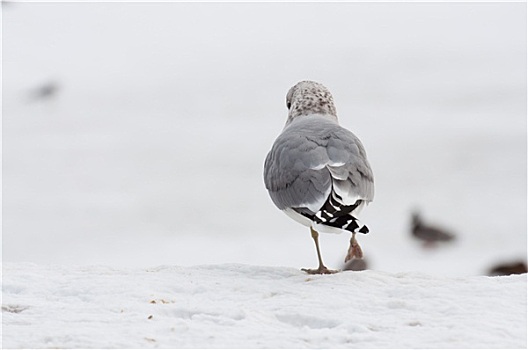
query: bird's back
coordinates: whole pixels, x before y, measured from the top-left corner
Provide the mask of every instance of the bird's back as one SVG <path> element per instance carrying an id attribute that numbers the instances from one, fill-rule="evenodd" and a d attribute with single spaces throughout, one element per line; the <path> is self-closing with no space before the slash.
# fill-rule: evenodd
<path id="1" fill-rule="evenodd" d="M 304 214 L 315 215 L 325 204 L 330 209 L 335 206 L 340 205 L 346 207 L 341 209 L 350 212 L 359 206 L 358 199 L 362 202 L 368 202 L 372 200 L 374 189 L 372 172 L 366 157 L 366 153 L 360 140 L 350 131 L 340 126 L 337 122 L 322 115 L 315 114 L 297 118 L 288 124 L 276 140 L 266 159 L 264 173 L 265 184 L 273 201 L 280 210 L 295 208 Z M 335 203 L 330 203 L 331 193 L 334 193 Z"/>

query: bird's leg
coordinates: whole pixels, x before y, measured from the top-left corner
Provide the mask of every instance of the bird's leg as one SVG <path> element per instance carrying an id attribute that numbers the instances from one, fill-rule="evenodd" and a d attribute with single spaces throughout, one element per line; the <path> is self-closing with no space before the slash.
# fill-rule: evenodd
<path id="1" fill-rule="evenodd" d="M 306 272 L 309 274 L 331 274 L 339 272 L 336 270 L 331 270 L 326 267 L 323 263 L 319 246 L 318 237 L 319 235 L 317 231 L 315 231 L 311 226 L 310 228 L 312 237 L 315 243 L 319 263 L 319 267 L 316 269 L 302 269 L 302 271 Z"/>
<path id="2" fill-rule="evenodd" d="M 350 244 L 347 255 L 346 255 L 345 259 L 345 263 L 354 258 L 362 259 L 363 258 L 363 254 L 362 250 L 355 237 L 356 233 L 352 233 L 352 236 L 350 240 Z"/>

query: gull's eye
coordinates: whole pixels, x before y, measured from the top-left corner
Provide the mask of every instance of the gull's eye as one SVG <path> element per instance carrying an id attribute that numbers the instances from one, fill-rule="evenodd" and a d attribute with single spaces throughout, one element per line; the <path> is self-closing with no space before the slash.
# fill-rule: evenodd
<path id="1" fill-rule="evenodd" d="M 288 100 L 286 102 L 287 109 L 289 110 L 291 106 L 291 102 L 292 101 Z"/>

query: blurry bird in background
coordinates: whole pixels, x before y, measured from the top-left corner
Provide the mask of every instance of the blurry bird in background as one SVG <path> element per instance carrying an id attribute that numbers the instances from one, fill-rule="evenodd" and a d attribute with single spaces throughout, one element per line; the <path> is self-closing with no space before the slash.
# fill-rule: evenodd
<path id="1" fill-rule="evenodd" d="M 488 276 L 501 276 L 515 274 L 522 274 L 527 273 L 527 267 L 526 262 L 522 261 L 513 261 L 515 262 L 497 264 L 491 268 L 488 272 Z"/>
<path id="2" fill-rule="evenodd" d="M 60 85 L 55 81 L 49 81 L 39 86 L 34 88 L 29 92 L 29 96 L 30 102 L 34 102 L 48 100 L 52 99 L 56 97 L 60 89 Z"/>
<path id="3" fill-rule="evenodd" d="M 417 211 L 412 213 L 411 224 L 411 233 L 414 238 L 423 242 L 423 247 L 428 248 L 434 247 L 439 242 L 447 242 L 451 241 L 455 239 L 455 235 L 443 229 L 425 224 L 424 223 Z"/>

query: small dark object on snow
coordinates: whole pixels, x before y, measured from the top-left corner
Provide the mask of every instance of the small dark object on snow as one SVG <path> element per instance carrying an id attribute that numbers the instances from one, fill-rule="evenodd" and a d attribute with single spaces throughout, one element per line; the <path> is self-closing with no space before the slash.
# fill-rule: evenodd
<path id="1" fill-rule="evenodd" d="M 350 271 L 362 271 L 367 269 L 368 267 L 366 260 L 362 258 L 353 258 L 346 263 L 345 264 L 343 268 L 343 271 L 349 270 Z"/>
<path id="2" fill-rule="evenodd" d="M 492 267 L 489 271 L 488 275 L 493 276 L 501 276 L 515 274 L 522 274 L 527 273 L 527 266 L 525 262 L 521 261 L 517 261 L 515 262 L 498 264 Z"/>
<path id="3" fill-rule="evenodd" d="M 424 242 L 425 247 L 434 245 L 437 242 L 446 242 L 454 240 L 455 236 L 453 234 L 442 229 L 424 224 L 421 218 L 417 212 L 413 212 L 412 217 L 411 229 L 411 233 L 413 237 Z"/>
<path id="4" fill-rule="evenodd" d="M 29 308 L 28 306 L 14 305 L 2 305 L 1 310 L 3 311 L 1 312 L 19 313 Z"/>

